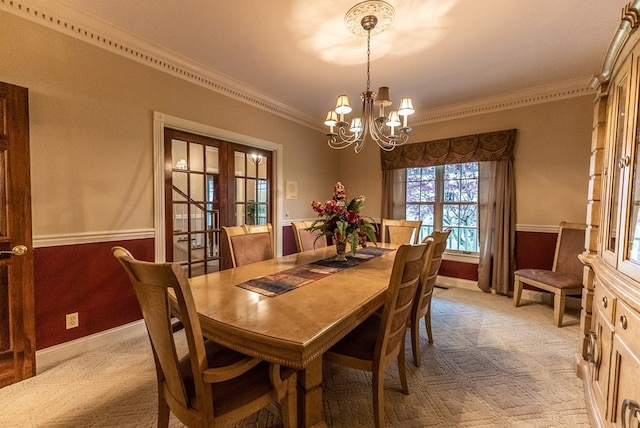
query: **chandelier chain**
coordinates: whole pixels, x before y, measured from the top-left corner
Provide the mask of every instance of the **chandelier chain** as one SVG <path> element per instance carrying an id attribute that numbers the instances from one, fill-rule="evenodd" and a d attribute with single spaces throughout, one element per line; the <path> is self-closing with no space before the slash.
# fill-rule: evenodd
<path id="1" fill-rule="evenodd" d="M 370 43 L 371 31 L 369 28 L 367 31 L 367 92 L 371 91 L 370 90 Z"/>

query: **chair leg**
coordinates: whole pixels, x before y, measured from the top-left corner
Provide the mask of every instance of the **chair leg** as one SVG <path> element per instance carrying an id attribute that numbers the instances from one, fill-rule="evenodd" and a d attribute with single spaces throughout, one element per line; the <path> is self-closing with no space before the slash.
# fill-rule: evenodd
<path id="1" fill-rule="evenodd" d="M 403 345 L 398 355 L 398 362 L 397 360 L 398 365 L 400 380 L 401 380 L 402 392 L 407 395 L 409 394 L 407 379 L 406 372 L 406 365 L 405 348 Z"/>
<path id="2" fill-rule="evenodd" d="M 428 337 L 428 342 L 432 344 L 433 342 L 432 326 L 431 321 L 431 300 L 428 305 L 428 310 L 424 317 L 425 321 L 425 325 Z"/>
<path id="3" fill-rule="evenodd" d="M 514 306 L 517 307 L 519 306 L 521 297 L 522 291 L 523 286 L 519 278 L 519 277 L 516 276 L 514 282 L 514 291 L 513 296 L 514 302 Z"/>
<path id="4" fill-rule="evenodd" d="M 372 379 L 373 398 L 374 416 L 374 423 L 376 428 L 384 428 L 385 425 L 384 420 L 384 369 L 379 367 L 374 369 Z"/>
<path id="5" fill-rule="evenodd" d="M 557 328 L 562 326 L 563 315 L 565 310 L 566 300 L 566 296 L 559 289 L 554 296 L 554 321 Z"/>
<path id="6" fill-rule="evenodd" d="M 158 420 L 157 424 L 158 428 L 167 428 L 169 424 L 170 414 L 170 409 L 164 397 L 163 386 L 159 384 L 158 387 Z"/>
<path id="7" fill-rule="evenodd" d="M 419 330 L 419 319 L 417 315 L 411 317 L 411 341 L 413 357 L 414 365 L 419 368 L 421 364 L 420 359 L 420 353 Z"/>

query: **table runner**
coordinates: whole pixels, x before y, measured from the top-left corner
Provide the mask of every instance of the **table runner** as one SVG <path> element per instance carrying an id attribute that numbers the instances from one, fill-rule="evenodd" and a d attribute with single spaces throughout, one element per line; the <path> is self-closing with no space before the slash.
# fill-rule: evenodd
<path id="1" fill-rule="evenodd" d="M 359 250 L 355 255 L 348 253 L 346 262 L 336 261 L 334 256 L 305 265 L 299 266 L 269 275 L 252 279 L 236 285 L 237 286 L 270 297 L 274 297 L 328 276 L 339 271 L 358 265 L 393 250 L 392 249 L 377 247 L 367 247 Z"/>

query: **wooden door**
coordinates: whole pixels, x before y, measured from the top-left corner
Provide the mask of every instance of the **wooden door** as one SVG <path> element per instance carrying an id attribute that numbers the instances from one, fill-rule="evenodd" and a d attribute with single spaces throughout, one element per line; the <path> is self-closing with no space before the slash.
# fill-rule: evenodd
<path id="1" fill-rule="evenodd" d="M 35 325 L 33 271 L 33 253 L 31 223 L 31 202 L 28 107 L 28 89 L 0 82 L 0 387 L 28 378 L 35 374 Z"/>

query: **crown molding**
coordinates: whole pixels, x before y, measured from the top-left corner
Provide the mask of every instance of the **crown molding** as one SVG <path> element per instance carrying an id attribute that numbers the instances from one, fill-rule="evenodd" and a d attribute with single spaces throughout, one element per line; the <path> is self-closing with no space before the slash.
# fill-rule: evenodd
<path id="1" fill-rule="evenodd" d="M 591 76 L 586 76 L 581 78 L 540 86 L 498 95 L 446 106 L 429 110 L 413 118 L 413 126 L 450 120 L 528 106 L 588 95 L 595 95 L 596 91 L 588 86 Z"/>
<path id="2" fill-rule="evenodd" d="M 298 110 L 275 98 L 225 75 L 158 46 L 138 38 L 116 27 L 76 10 L 61 2 L 50 0 L 0 0 L 0 9 L 67 35 L 187 81 L 284 118 L 322 132 L 326 132 L 321 122 L 304 114 Z M 583 78 L 551 84 L 427 110 L 414 116 L 412 122 L 413 127 L 421 125 L 517 108 L 581 96 L 595 94 L 595 90 L 587 86 L 593 75 Z"/>
<path id="3" fill-rule="evenodd" d="M 31 0 L 27 1 L 11 0 L 0 0 L 0 9 L 67 35 L 177 77 L 237 100 L 306 126 L 320 129 L 316 121 L 283 102 L 246 85 L 232 78 L 137 37 L 105 22 L 83 13 L 60 2 L 49 0 Z"/>

